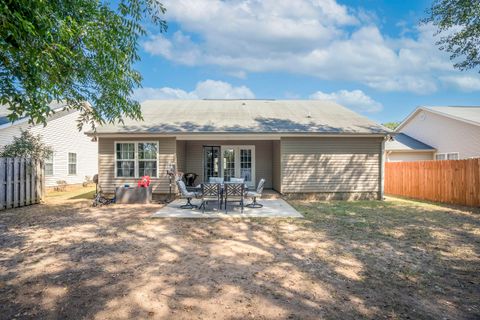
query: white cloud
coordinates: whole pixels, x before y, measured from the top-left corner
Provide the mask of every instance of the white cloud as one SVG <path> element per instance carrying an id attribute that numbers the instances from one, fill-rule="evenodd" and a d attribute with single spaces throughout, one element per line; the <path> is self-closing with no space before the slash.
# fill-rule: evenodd
<path id="1" fill-rule="evenodd" d="M 359 90 L 347 91 L 349 90 L 340 90 L 335 92 L 329 93 L 325 93 L 321 91 L 318 91 L 310 95 L 310 99 L 325 100 L 332 100 L 338 103 L 355 111 L 359 112 L 363 112 L 372 113 L 381 111 L 383 108 L 382 104 L 376 101 L 370 97 L 366 95 L 363 91 Z"/>
<path id="2" fill-rule="evenodd" d="M 252 99 L 256 97 L 249 88 L 245 86 L 241 86 L 235 87 L 224 81 L 206 80 L 204 81 L 198 82 L 194 90 L 188 92 L 182 89 L 166 87 L 158 88 L 149 88 L 151 87 L 137 89 L 134 93 L 134 98 L 141 102 L 147 100 L 153 100 L 157 99 L 162 100 L 189 99 Z"/>
<path id="3" fill-rule="evenodd" d="M 175 62 L 191 66 L 204 65 L 222 66 L 226 73 L 246 77 L 246 72 L 257 72 L 280 71 L 311 75 L 327 80 L 353 81 L 382 91 L 407 91 L 424 94 L 436 91 L 441 82 L 440 78 L 456 73 L 448 56 L 435 46 L 434 29 L 429 25 L 420 26 L 395 38 L 384 36 L 376 25 L 376 20 L 371 13 L 341 5 L 334 0 L 300 0 L 294 1 L 258 0 L 221 1 L 217 0 L 164 0 L 167 9 L 167 20 L 177 22 L 181 29 L 168 36 L 160 35 L 151 38 L 143 43 L 144 50 L 154 55 L 158 55 Z M 473 78 L 480 79 L 476 74 L 468 75 Z"/>
<path id="4" fill-rule="evenodd" d="M 478 77 L 466 76 L 446 76 L 441 78 L 442 81 L 447 84 L 452 85 L 457 88 L 463 91 L 469 92 L 476 91 L 480 91 L 480 80 Z"/>

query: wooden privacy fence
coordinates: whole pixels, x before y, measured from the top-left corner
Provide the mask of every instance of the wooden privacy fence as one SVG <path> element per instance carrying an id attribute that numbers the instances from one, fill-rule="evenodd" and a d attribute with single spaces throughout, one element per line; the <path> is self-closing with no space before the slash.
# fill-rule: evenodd
<path id="1" fill-rule="evenodd" d="M 385 194 L 402 196 L 424 200 L 471 206 L 480 206 L 480 158 L 478 159 L 454 160 L 430 161 L 406 162 L 389 162 L 385 164 Z"/>
<path id="2" fill-rule="evenodd" d="M 24 206 L 38 203 L 43 199 L 45 188 L 44 170 L 41 162 L 29 159 L 19 158 L 0 158 L 0 210 Z"/>

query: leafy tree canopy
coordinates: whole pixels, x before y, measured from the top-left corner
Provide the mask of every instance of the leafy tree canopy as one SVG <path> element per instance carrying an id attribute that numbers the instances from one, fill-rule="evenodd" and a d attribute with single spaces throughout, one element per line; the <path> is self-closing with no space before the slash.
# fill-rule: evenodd
<path id="1" fill-rule="evenodd" d="M 46 118 L 53 113 L 48 103 L 59 101 L 65 102 L 72 108 L 81 110 L 81 123 L 102 123 L 119 121 L 125 116 L 141 120 L 140 104 L 131 98 L 133 89 L 140 86 L 141 76 L 133 67 L 134 62 L 140 60 L 137 51 L 139 37 L 146 34 L 146 30 L 142 23 L 145 16 L 150 17 L 153 24 L 162 31 L 166 31 L 166 23 L 161 18 L 165 12 L 164 6 L 157 0 L 120 0 L 116 9 L 105 0 L 0 0 L 0 103 L 8 106 L 10 112 L 9 119 L 13 121 L 25 116 L 29 118 L 31 123 L 46 123 Z M 93 108 L 86 107 L 85 101 L 89 102 Z"/>
<path id="2" fill-rule="evenodd" d="M 480 64 L 480 0 L 435 0 L 431 8 L 427 10 L 428 17 L 423 20 L 424 23 L 433 23 L 438 29 L 437 33 L 440 37 L 437 43 L 440 49 L 451 54 L 449 59 L 454 60 L 460 59 L 453 66 L 462 71 L 477 68 Z"/>
<path id="3" fill-rule="evenodd" d="M 388 128 L 392 130 L 395 130 L 400 124 L 400 122 L 387 122 L 382 124 L 383 126 Z"/>
<path id="4" fill-rule="evenodd" d="M 20 137 L 14 137 L 12 143 L 6 146 L 1 150 L 0 157 L 11 157 L 30 158 L 38 160 L 45 160 L 53 154 L 53 149 L 49 146 L 45 145 L 40 135 L 34 135 L 28 131 L 21 131 Z"/>

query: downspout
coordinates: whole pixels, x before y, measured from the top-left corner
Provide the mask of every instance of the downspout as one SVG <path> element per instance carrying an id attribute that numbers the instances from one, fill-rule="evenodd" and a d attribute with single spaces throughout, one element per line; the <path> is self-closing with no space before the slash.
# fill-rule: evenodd
<path id="1" fill-rule="evenodd" d="M 379 200 L 384 200 L 384 192 L 385 166 L 385 155 L 386 157 L 385 150 L 385 141 L 391 138 L 389 134 L 383 138 L 381 144 L 380 163 L 380 185 L 379 196 Z"/>

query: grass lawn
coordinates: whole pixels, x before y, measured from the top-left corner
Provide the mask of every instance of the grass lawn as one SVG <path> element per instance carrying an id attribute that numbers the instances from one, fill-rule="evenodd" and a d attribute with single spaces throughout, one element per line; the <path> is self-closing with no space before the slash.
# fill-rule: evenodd
<path id="1" fill-rule="evenodd" d="M 149 216 L 162 205 L 90 207 L 86 190 L 80 189 L 62 194 L 50 194 L 45 204 L 0 212 L 0 318 L 98 319 L 322 319 L 359 319 L 363 318 L 414 319 L 472 319 L 480 317 L 480 211 L 393 199 L 383 202 L 291 202 L 307 219 L 154 219 Z"/>

